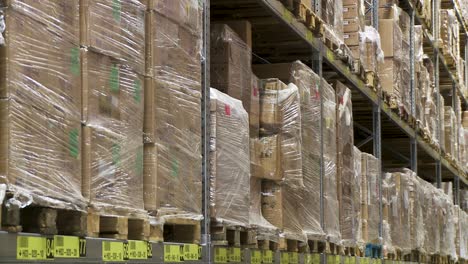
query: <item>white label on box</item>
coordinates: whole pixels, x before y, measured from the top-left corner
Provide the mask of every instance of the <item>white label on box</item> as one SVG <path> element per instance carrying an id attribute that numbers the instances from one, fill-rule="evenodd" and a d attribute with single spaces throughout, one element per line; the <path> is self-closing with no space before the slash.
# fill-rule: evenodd
<path id="1" fill-rule="evenodd" d="M 349 23 L 349 21 L 348 20 L 344 20 L 343 23 L 343 25 L 348 25 Z"/>

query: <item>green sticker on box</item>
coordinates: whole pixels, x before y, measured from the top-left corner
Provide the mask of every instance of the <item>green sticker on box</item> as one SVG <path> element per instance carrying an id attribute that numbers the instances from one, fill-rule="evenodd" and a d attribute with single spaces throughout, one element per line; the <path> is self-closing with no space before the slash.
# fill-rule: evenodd
<path id="1" fill-rule="evenodd" d="M 228 262 L 227 253 L 227 249 L 225 248 L 220 247 L 216 247 L 215 250 L 214 259 L 215 263 L 226 263 Z"/>
<path id="2" fill-rule="evenodd" d="M 239 248 L 229 248 L 228 251 L 228 261 L 231 262 L 241 262 L 241 249 Z"/>
<path id="3" fill-rule="evenodd" d="M 80 75 L 80 68 L 81 70 L 80 63 L 80 49 L 77 47 L 75 47 L 71 49 L 71 69 L 70 69 L 72 74 L 75 75 Z"/>
<path id="4" fill-rule="evenodd" d="M 184 250 L 184 259 L 185 261 L 190 260 L 194 260 L 192 261 L 199 260 L 199 246 L 195 244 L 186 244 L 183 246 Z"/>
<path id="5" fill-rule="evenodd" d="M 114 20 L 118 22 L 120 22 L 121 18 L 121 5 L 120 0 L 113 0 L 112 12 Z"/>
<path id="6" fill-rule="evenodd" d="M 139 103 L 140 101 L 141 103 L 141 98 L 142 88 L 141 81 L 138 79 L 137 78 L 134 82 L 134 100 Z"/>
<path id="7" fill-rule="evenodd" d="M 252 250 L 251 253 L 251 262 L 249 263 L 254 264 L 261 264 L 262 262 L 262 255 L 260 251 L 258 250 Z"/>
<path id="8" fill-rule="evenodd" d="M 55 257 L 62 258 L 79 258 L 80 256 L 80 241 L 79 237 L 65 236 L 60 236 L 56 235 L 55 237 L 54 235 L 54 253 Z"/>
<path id="9" fill-rule="evenodd" d="M 299 262 L 299 256 L 297 252 L 290 252 L 289 255 L 289 263 L 292 264 L 298 264 Z"/>
<path id="10" fill-rule="evenodd" d="M 111 67 L 109 80 L 110 84 L 109 82 L 111 92 L 118 92 L 120 88 L 119 81 L 119 69 L 118 65 L 114 64 Z"/>
<path id="11" fill-rule="evenodd" d="M 124 261 L 124 244 L 123 242 L 119 242 L 103 241 L 102 244 L 102 257 L 103 261 Z"/>
<path id="12" fill-rule="evenodd" d="M 148 257 L 147 242 L 143 241 L 129 240 L 128 243 L 129 244 L 128 249 L 128 255 L 129 259 L 133 259 L 137 260 L 148 259 Z"/>
<path id="13" fill-rule="evenodd" d="M 118 165 L 120 164 L 121 156 L 121 146 L 119 144 L 115 143 L 112 146 L 112 160 L 114 165 Z"/>
<path id="14" fill-rule="evenodd" d="M 78 158 L 79 154 L 79 131 L 78 129 L 74 129 L 69 132 L 69 151 L 71 156 L 75 158 Z"/>
<path id="15" fill-rule="evenodd" d="M 262 260 L 264 264 L 274 263 L 273 262 L 273 251 L 269 250 L 264 250 L 262 256 Z"/>

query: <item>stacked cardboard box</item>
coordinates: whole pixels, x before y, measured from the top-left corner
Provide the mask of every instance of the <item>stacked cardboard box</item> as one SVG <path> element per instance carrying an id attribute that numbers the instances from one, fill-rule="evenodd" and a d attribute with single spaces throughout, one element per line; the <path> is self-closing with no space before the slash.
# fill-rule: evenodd
<path id="1" fill-rule="evenodd" d="M 320 95 L 319 88 L 321 81 L 318 75 L 313 72 L 309 67 L 298 61 L 291 63 L 254 65 L 254 70 L 260 77 L 274 76 L 280 78 L 283 82 L 294 83 L 299 89 L 301 116 L 302 152 L 302 161 L 303 183 L 305 188 L 301 190 L 302 194 L 300 214 L 303 225 L 303 231 L 309 240 L 325 240 L 325 234 L 320 224 L 320 203 L 309 201 L 320 201 L 320 195 L 320 156 Z"/>
<path id="2" fill-rule="evenodd" d="M 370 154 L 362 153 L 362 163 L 361 167 L 362 171 L 361 187 L 362 191 L 361 196 L 361 207 L 362 229 L 363 238 L 366 243 L 380 243 L 381 239 L 379 236 L 379 226 L 380 222 L 379 209 L 380 204 L 379 201 L 379 185 L 378 181 L 379 173 L 379 160 Z"/>
<path id="3" fill-rule="evenodd" d="M 452 9 L 441 9 L 439 14 L 440 14 L 439 22 L 440 34 L 440 39 L 442 46 L 442 51 L 447 61 L 447 63 L 455 65 L 458 69 L 458 65 L 460 56 L 460 41 L 459 30 L 460 26 L 454 10 Z"/>
<path id="4" fill-rule="evenodd" d="M 354 195 L 353 199 L 355 208 L 356 215 L 356 219 L 355 234 L 357 244 L 360 248 L 364 242 L 363 237 L 363 232 L 362 227 L 363 223 L 362 218 L 362 209 L 361 211 L 363 186 L 361 185 L 362 181 L 362 153 L 355 145 L 353 154 L 354 160 L 354 171 L 353 186 L 354 192 L 353 190 Z"/>
<path id="5" fill-rule="evenodd" d="M 91 207 L 97 209 L 104 214 L 123 214 L 144 209 L 143 196 L 143 123 L 144 96 L 145 36 L 144 27 L 146 7 L 138 1 L 134 0 L 118 4 L 103 0 L 80 0 L 81 46 L 86 47 L 82 51 L 82 96 L 83 100 L 82 119 L 85 125 L 83 129 L 83 195 L 89 199 Z"/>
<path id="6" fill-rule="evenodd" d="M 364 14 L 365 12 L 363 4 L 360 0 L 344 0 L 342 9 L 343 17 L 343 34 L 344 42 L 352 51 L 355 59 L 359 59 L 359 54 L 360 32 L 364 30 L 365 23 L 364 18 Z"/>
<path id="7" fill-rule="evenodd" d="M 455 213 L 454 217 L 455 223 L 455 232 L 456 230 L 455 239 L 456 253 L 459 259 L 468 259 L 468 235 L 466 231 L 467 229 L 468 231 L 468 214 L 459 207 L 455 205 Z"/>
<path id="8" fill-rule="evenodd" d="M 406 254 L 410 253 L 412 248 L 412 242 L 410 226 L 411 206 L 410 202 L 411 200 L 411 193 L 413 189 L 415 173 L 409 170 L 403 170 L 401 171 L 387 173 L 384 182 L 385 197 L 387 208 L 384 212 L 384 219 L 387 219 L 390 227 L 390 240 L 394 248 Z"/>
<path id="9" fill-rule="evenodd" d="M 409 70 L 409 15 L 395 5 L 389 7 L 379 8 L 379 32 L 381 37 L 382 49 L 385 57 L 383 65 L 379 69 L 379 77 L 383 91 L 387 94 L 390 99 L 390 105 L 399 107 L 401 111 L 405 111 L 406 113 L 410 113 L 409 98 L 409 83 L 410 79 Z"/>
<path id="10" fill-rule="evenodd" d="M 201 191 L 201 128 L 200 124 L 201 116 L 201 73 L 202 7 L 198 0 L 186 0 L 176 1 L 164 0 L 162 1 L 149 1 L 150 5 L 146 13 L 146 66 L 145 113 L 144 127 L 145 139 L 145 151 L 147 155 L 145 159 L 145 200 L 152 210 L 158 209 L 158 216 L 166 216 L 195 219 L 201 219 L 202 196 Z"/>
<path id="11" fill-rule="evenodd" d="M 210 208 L 211 217 L 216 221 L 237 226 L 249 226 L 250 174 L 249 133 L 249 120 L 248 115 L 242 105 L 242 102 L 231 97 L 212 88 L 210 94 L 211 112 L 210 167 Z"/>
<path id="12" fill-rule="evenodd" d="M 81 145 L 81 93 L 79 34 L 79 1 L 2 1 L 3 9 L 2 23 L 4 27 L 1 49 L 2 63 L 2 81 L 0 87 L 0 181 L 8 184 L 8 189 L 19 195 L 31 195 L 34 203 L 38 205 L 80 210 L 84 208 L 85 202 L 81 194 L 81 162 L 83 155 Z"/>
<path id="13" fill-rule="evenodd" d="M 445 152 L 454 158 L 458 156 L 456 148 L 456 146 L 458 134 L 456 123 L 456 117 L 452 107 L 450 106 L 445 106 L 444 109 L 444 122 L 445 144 Z"/>
<path id="14" fill-rule="evenodd" d="M 345 85 L 337 81 L 335 85 L 337 103 L 336 104 L 336 125 L 337 135 L 336 139 L 337 149 L 337 184 L 339 207 L 340 230 L 342 238 L 343 246 L 355 247 L 358 240 L 356 231 L 357 227 L 357 217 L 360 206 L 360 201 L 355 199 L 356 186 L 360 184 L 355 185 L 354 164 L 354 141 L 351 92 Z"/>

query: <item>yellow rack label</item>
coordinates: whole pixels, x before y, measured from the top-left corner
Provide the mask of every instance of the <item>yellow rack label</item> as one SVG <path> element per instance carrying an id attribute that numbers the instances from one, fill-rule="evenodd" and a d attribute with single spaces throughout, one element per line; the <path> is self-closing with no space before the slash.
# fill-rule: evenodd
<path id="1" fill-rule="evenodd" d="M 262 255 L 260 251 L 258 250 L 252 250 L 251 253 L 251 264 L 261 264 L 262 262 Z"/>
<path id="2" fill-rule="evenodd" d="M 181 251 L 181 247 L 178 245 L 164 245 L 164 262 L 181 262 L 181 258 L 182 256 Z"/>
<path id="3" fill-rule="evenodd" d="M 289 263 L 292 264 L 298 264 L 299 262 L 299 256 L 297 252 L 290 252 L 289 255 Z"/>
<path id="4" fill-rule="evenodd" d="M 228 261 L 231 262 L 241 262 L 241 249 L 239 248 L 229 248 L 228 251 Z"/>
<path id="5" fill-rule="evenodd" d="M 227 249 L 225 248 L 220 247 L 216 247 L 214 257 L 215 263 L 226 263 L 228 262 L 227 255 Z"/>
<path id="6" fill-rule="evenodd" d="M 200 246 L 195 244 L 186 244 L 183 246 L 184 256 L 184 260 L 199 260 L 200 256 L 199 250 Z"/>
<path id="7" fill-rule="evenodd" d="M 66 236 L 60 236 L 56 235 L 55 237 L 54 235 L 54 256 L 60 258 L 79 258 L 80 256 L 80 238 L 78 237 Z"/>
<path id="8" fill-rule="evenodd" d="M 102 244 L 102 257 L 103 261 L 124 261 L 124 244 L 123 242 L 119 242 L 103 241 Z"/>
<path id="9" fill-rule="evenodd" d="M 272 264 L 273 262 L 273 251 L 269 250 L 264 250 L 262 253 L 262 260 L 264 264 Z"/>
<path id="10" fill-rule="evenodd" d="M 289 253 L 287 252 L 281 252 L 280 263 L 281 264 L 289 264 Z"/>
<path id="11" fill-rule="evenodd" d="M 335 256 L 333 255 L 327 255 L 327 264 L 335 264 Z"/>
<path id="12" fill-rule="evenodd" d="M 356 264 L 356 257 L 350 257 L 349 262 L 349 264 Z"/>
<path id="13" fill-rule="evenodd" d="M 335 255 L 335 264 L 341 264 L 341 256 L 337 255 Z"/>
<path id="14" fill-rule="evenodd" d="M 320 254 L 312 254 L 312 264 L 320 264 Z"/>
<path id="15" fill-rule="evenodd" d="M 17 259 L 22 260 L 45 260 L 49 258 L 53 258 L 53 239 L 48 239 L 44 237 L 37 237 L 17 236 Z"/>
<path id="16" fill-rule="evenodd" d="M 148 253 L 147 242 L 143 241 L 129 240 L 128 243 L 128 258 L 131 259 L 148 259 Z"/>

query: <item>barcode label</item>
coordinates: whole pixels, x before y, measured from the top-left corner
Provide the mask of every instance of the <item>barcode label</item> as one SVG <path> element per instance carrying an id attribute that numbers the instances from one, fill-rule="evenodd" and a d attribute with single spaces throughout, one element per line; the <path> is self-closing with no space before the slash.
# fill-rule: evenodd
<path id="1" fill-rule="evenodd" d="M 20 237 L 20 246 L 21 248 L 25 248 L 29 247 L 29 241 L 28 237 Z"/>
<path id="2" fill-rule="evenodd" d="M 64 238 L 62 236 L 58 236 L 57 235 L 56 240 L 55 242 L 57 247 L 63 247 L 64 245 Z"/>
<path id="3" fill-rule="evenodd" d="M 220 248 L 216 248 L 215 250 L 215 254 L 220 254 Z"/>
<path id="4" fill-rule="evenodd" d="M 190 252 L 190 250 L 189 245 L 184 245 L 184 252 L 186 253 Z"/>
<path id="5" fill-rule="evenodd" d="M 136 242 L 134 241 L 130 241 L 130 250 L 136 250 Z"/>
<path id="6" fill-rule="evenodd" d="M 110 251 L 111 249 L 111 247 L 110 242 L 104 242 L 104 250 L 106 251 Z"/>
<path id="7" fill-rule="evenodd" d="M 171 253 L 171 247 L 169 245 L 165 245 L 165 253 Z"/>

